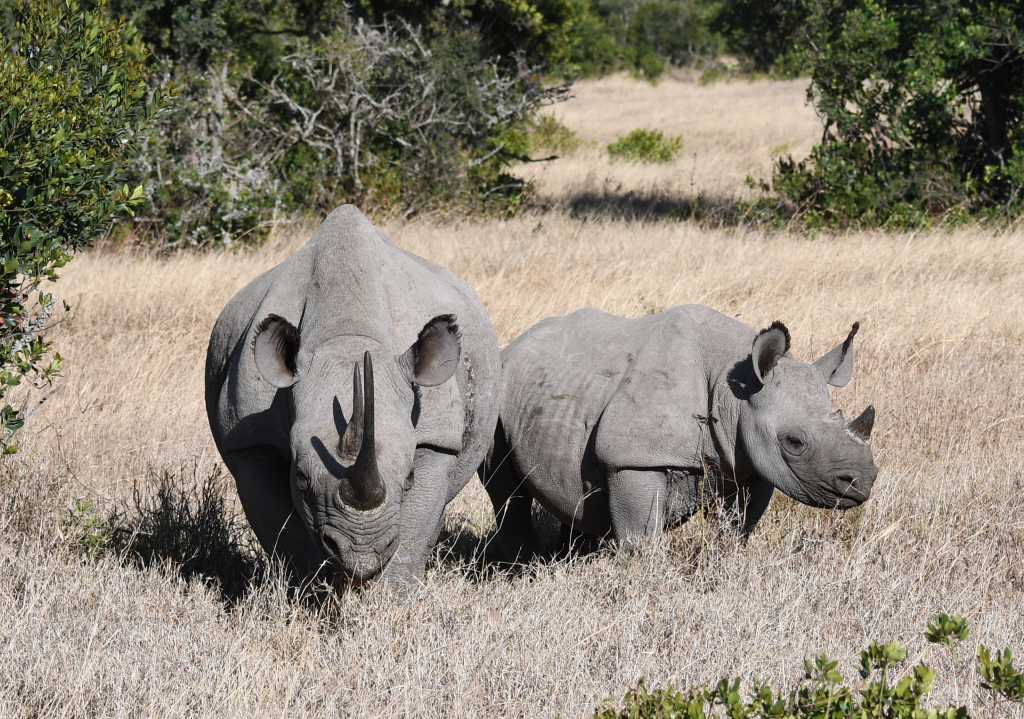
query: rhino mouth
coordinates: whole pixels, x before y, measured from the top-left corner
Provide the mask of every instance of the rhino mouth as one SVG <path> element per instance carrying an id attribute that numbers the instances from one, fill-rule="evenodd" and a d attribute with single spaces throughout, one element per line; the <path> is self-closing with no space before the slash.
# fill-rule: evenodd
<path id="1" fill-rule="evenodd" d="M 836 507 L 843 509 L 849 509 L 860 505 L 867 501 L 869 497 L 868 493 L 857 487 L 856 484 L 859 480 L 854 477 L 841 476 L 834 479 L 834 486 L 837 497 Z"/>
<path id="2" fill-rule="evenodd" d="M 340 573 L 351 583 L 358 586 L 373 578 L 382 571 L 397 549 L 397 536 L 379 551 L 374 543 L 367 546 L 357 546 L 345 535 L 330 527 L 324 527 L 321 532 L 321 542 L 329 556 L 329 561 L 333 568 Z"/>

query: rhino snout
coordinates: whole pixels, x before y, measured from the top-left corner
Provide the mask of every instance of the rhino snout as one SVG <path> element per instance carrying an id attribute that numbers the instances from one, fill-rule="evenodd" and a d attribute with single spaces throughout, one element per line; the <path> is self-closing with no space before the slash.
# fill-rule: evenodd
<path id="1" fill-rule="evenodd" d="M 864 503 L 869 497 L 874 480 L 877 475 L 877 469 L 873 467 L 868 473 L 860 473 L 849 471 L 842 471 L 833 476 L 833 486 L 838 499 L 837 505 L 842 508 L 851 508 Z"/>
<path id="2" fill-rule="evenodd" d="M 395 539 L 387 541 L 386 537 L 365 537 L 366 542 L 355 541 L 330 526 L 322 528 L 320 537 L 322 545 L 328 555 L 329 561 L 352 581 L 358 583 L 371 579 L 380 572 L 394 553 L 397 546 Z M 380 547 L 381 539 L 388 543 Z"/>

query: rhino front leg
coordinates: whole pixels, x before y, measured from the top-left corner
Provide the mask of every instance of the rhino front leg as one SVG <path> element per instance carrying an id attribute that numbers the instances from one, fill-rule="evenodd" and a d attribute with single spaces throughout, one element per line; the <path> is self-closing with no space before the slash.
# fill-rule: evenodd
<path id="1" fill-rule="evenodd" d="M 608 499 L 613 534 L 623 548 L 630 549 L 641 539 L 655 536 L 663 530 L 668 484 L 664 471 L 627 469 L 613 472 L 608 476 Z"/>
<path id="2" fill-rule="evenodd" d="M 419 447 L 415 456 L 412 483 L 406 490 L 402 502 L 397 550 L 381 574 L 381 580 L 390 584 L 406 588 L 423 579 L 428 556 L 439 535 L 448 492 L 448 478 L 457 460 L 456 456 Z"/>
<path id="3" fill-rule="evenodd" d="M 311 579 L 323 565 L 323 557 L 311 538 L 302 519 L 294 506 L 290 486 L 290 463 L 280 457 L 277 451 L 269 447 L 255 447 L 224 453 L 223 458 L 234 479 L 245 515 L 264 550 L 271 556 L 279 556 L 285 559 L 295 580 L 301 582 Z"/>
<path id="4" fill-rule="evenodd" d="M 738 504 L 741 531 L 744 538 L 749 535 L 768 507 L 774 491 L 774 486 L 760 477 L 756 477 L 743 486 L 739 493 Z"/>
<path id="5" fill-rule="evenodd" d="M 495 444 L 486 465 L 480 468 L 479 474 L 494 509 L 498 541 L 507 562 L 513 563 L 529 561 L 540 552 L 540 540 L 532 521 L 531 509 L 534 499 L 527 488 L 525 480 L 514 468 L 512 458 L 504 438 L 500 421 L 495 436 Z"/>

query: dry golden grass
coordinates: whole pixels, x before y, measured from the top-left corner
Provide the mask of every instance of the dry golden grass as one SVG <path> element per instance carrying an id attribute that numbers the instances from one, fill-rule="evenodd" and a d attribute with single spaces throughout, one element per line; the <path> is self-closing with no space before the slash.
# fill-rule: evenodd
<path id="1" fill-rule="evenodd" d="M 511 577 L 441 556 L 413 597 L 400 599 L 381 587 L 339 595 L 320 610 L 289 600 L 279 582 L 264 580 L 231 609 L 202 584 L 183 585 L 174 573 L 123 567 L 114 557 L 87 558 L 74 549 L 66 513 L 76 498 L 96 500 L 100 517 L 152 468 L 197 461 L 204 471 L 217 463 L 202 404 L 202 370 L 208 333 L 223 304 L 240 286 L 302 244 L 309 227 L 258 251 L 155 258 L 107 251 L 82 255 L 67 268 L 58 290 L 75 306 L 73 317 L 53 335 L 66 359 L 64 386 L 20 437 L 24 450 L 7 462 L 0 525 L 0 652 L 0 716 L 241 716 L 471 716 L 582 717 L 607 695 L 619 696 L 639 679 L 687 685 L 737 674 L 790 686 L 801 676 L 803 658 L 824 650 L 850 675 L 868 639 L 898 639 L 940 672 L 936 701 L 963 701 L 979 716 L 1024 716 L 1019 707 L 992 708 L 949 656 L 920 638 L 926 621 L 937 610 L 966 613 L 975 625 L 959 666 L 968 664 L 975 640 L 1024 651 L 1024 296 L 1024 231 L 894 234 L 866 233 L 814 238 L 701 228 L 689 223 L 586 222 L 552 214 L 441 227 L 416 222 L 387 228 L 398 244 L 453 269 L 478 288 L 504 344 L 542 317 L 591 305 L 634 317 L 683 302 L 706 303 L 758 327 L 780 318 L 791 328 L 796 356 L 812 359 L 843 338 L 854 319 L 862 322 L 854 381 L 833 396 L 848 415 L 873 402 L 878 411 L 874 448 L 881 471 L 871 502 L 847 514 L 807 509 L 778 496 L 748 545 L 698 519 L 632 556 L 609 551 L 543 566 L 527 576 Z M 449 506 L 447 529 L 468 544 L 487 540 L 492 516 L 476 480 Z M 720 101 L 720 93 L 768 93 L 772 86 L 732 84 L 695 92 L 693 103 Z M 744 158 L 732 157 L 721 165 L 740 168 Z"/>
<path id="2" fill-rule="evenodd" d="M 548 111 L 577 134 L 582 146 L 574 153 L 555 162 L 532 164 L 519 169 L 522 175 L 535 181 L 539 201 L 552 206 L 571 204 L 578 209 L 614 207 L 625 213 L 645 213 L 655 199 L 696 201 L 700 196 L 713 207 L 750 194 L 743 180 L 750 174 L 757 179 L 770 177 L 773 160 L 781 153 L 803 159 L 822 134 L 822 124 L 805 100 L 807 80 L 780 82 L 739 80 L 702 87 L 692 74 L 677 74 L 652 85 L 622 75 L 578 82 L 574 87 L 575 98 Z M 676 162 L 660 165 L 610 162 L 605 147 L 639 126 L 660 130 L 667 136 L 681 135 L 685 144 Z"/>

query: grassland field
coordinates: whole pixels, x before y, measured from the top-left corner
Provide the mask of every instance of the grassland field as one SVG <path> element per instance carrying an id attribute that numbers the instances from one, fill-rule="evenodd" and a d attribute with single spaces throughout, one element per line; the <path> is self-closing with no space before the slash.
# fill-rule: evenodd
<path id="1" fill-rule="evenodd" d="M 853 382 L 832 392 L 834 406 L 853 416 L 870 403 L 878 410 L 873 444 L 880 473 L 870 502 L 846 513 L 809 509 L 776 494 L 763 522 L 745 545 L 714 519 L 697 518 L 631 555 L 610 550 L 545 563 L 518 576 L 483 565 L 464 549 L 483 547 L 493 537 L 493 515 L 475 478 L 447 509 L 445 537 L 421 587 L 402 600 L 385 587 L 338 593 L 321 605 L 292 601 L 280 579 L 262 577 L 236 604 L 226 605 L 215 588 L 182 580 L 171 565 L 138 569 L 109 554 L 84 555 L 77 540 L 88 517 L 102 518 L 163 469 L 204 477 L 220 464 L 205 418 L 202 378 L 208 334 L 224 303 L 244 284 L 303 244 L 313 226 L 284 227 L 261 249 L 155 256 L 134 248 L 93 250 L 73 260 L 55 289 L 74 309 L 51 336 L 65 360 L 62 387 L 35 415 L 0 473 L 0 717 L 586 717 L 607 696 L 619 697 L 634 683 L 690 685 L 737 675 L 790 687 L 801 678 L 804 658 L 826 651 L 850 677 L 868 640 L 897 640 L 939 672 L 933 703 L 962 702 L 978 717 L 1024 716 L 1024 708 L 987 701 L 969 672 L 974 643 L 1024 649 L 1024 227 L 905 233 L 861 232 L 811 236 L 646 218 L 644 202 L 742 196 L 745 175 L 768 176 L 774 153 L 806 154 L 822 129 L 804 98 L 805 83 L 735 82 L 702 86 L 683 76 L 652 85 L 617 77 L 577 84 L 576 98 L 551 110 L 584 141 L 572 156 L 524 168 L 548 209 L 505 220 L 391 223 L 385 227 L 398 244 L 453 270 L 474 286 L 489 310 L 502 346 L 541 318 L 588 306 L 637 317 L 681 303 L 706 303 L 759 329 L 778 318 L 790 328 L 795 356 L 811 361 L 843 339 L 853 321 L 861 321 Z M 640 125 L 684 138 L 682 157 L 667 166 L 611 164 L 603 146 Z M 925 623 L 937 610 L 964 614 L 973 622 L 972 637 L 957 658 L 922 639 Z M 230 507 L 238 511 L 232 484 L 224 483 Z"/>

